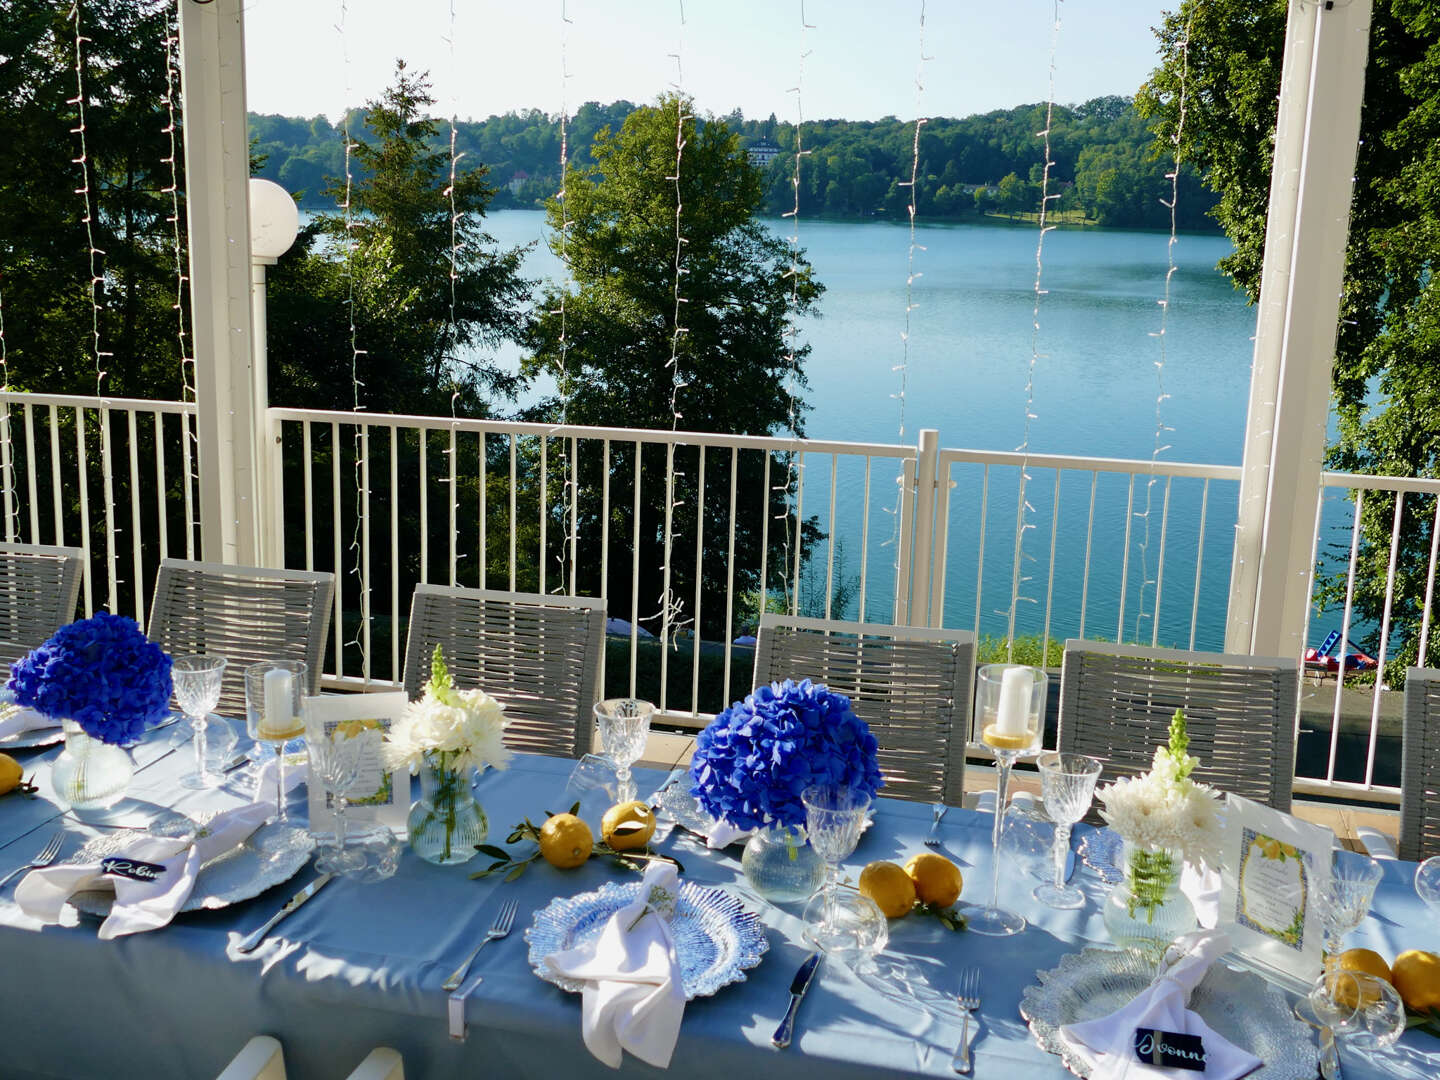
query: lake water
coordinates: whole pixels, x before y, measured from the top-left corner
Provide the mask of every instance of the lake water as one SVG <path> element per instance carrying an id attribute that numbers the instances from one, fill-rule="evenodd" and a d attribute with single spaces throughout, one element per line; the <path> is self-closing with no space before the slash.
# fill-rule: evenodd
<path id="1" fill-rule="evenodd" d="M 1000 223 L 920 226 L 917 231 L 904 435 L 899 410 L 909 230 L 899 223 L 800 221 L 800 239 L 825 287 L 820 317 L 805 321 L 802 338 L 810 344 L 807 433 L 811 438 L 913 444 L 920 428 L 938 429 L 941 447 L 1012 451 L 1024 440 L 1027 373 L 1031 365 L 1037 229 Z M 1036 469 L 1027 485 L 1028 519 L 1016 630 L 1043 631 L 1062 637 L 1082 629 L 1089 637 L 1137 637 L 1186 647 L 1193 623 L 1196 648 L 1222 645 L 1236 485 L 1176 480 L 1170 492 L 1158 635 L 1152 622 L 1164 483 L 1149 490 L 1151 542 L 1144 551 L 1146 481 L 1099 476 L 1091 518 L 1091 473 L 1062 472 L 1057 523 L 1053 472 Z M 1045 237 L 1030 442 L 1032 452 L 1149 459 L 1156 444 L 1159 340 L 1169 237 L 1162 233 L 1060 229 Z M 1177 242 L 1164 349 L 1161 459 L 1236 465 L 1241 461 L 1255 313 L 1214 266 L 1232 248 L 1223 236 L 1184 235 Z M 991 468 L 983 533 L 980 513 L 986 478 L 978 467 L 956 468 L 946 569 L 944 624 L 1003 634 L 1008 626 L 1019 476 L 1016 469 Z M 846 594 L 833 615 L 856 615 L 864 462 L 846 458 L 836 478 L 835 566 L 825 545 L 813 554 L 802 596 L 813 612 L 822 612 L 827 577 Z M 889 463 L 877 462 L 872 477 L 866 618 L 884 621 L 891 617 L 895 476 Z M 487 217 L 487 228 L 503 245 L 536 242 L 525 266 L 530 277 L 558 278 L 561 266 L 543 245 L 544 216 L 534 211 L 499 211 Z M 828 526 L 830 476 L 823 460 L 806 470 L 804 510 Z M 1196 606 L 1196 562 L 1202 501 L 1207 516 Z M 1055 571 L 1046 604 L 1053 524 Z M 788 221 L 766 223 L 788 237 Z M 1136 622 L 1143 585 L 1146 613 Z"/>

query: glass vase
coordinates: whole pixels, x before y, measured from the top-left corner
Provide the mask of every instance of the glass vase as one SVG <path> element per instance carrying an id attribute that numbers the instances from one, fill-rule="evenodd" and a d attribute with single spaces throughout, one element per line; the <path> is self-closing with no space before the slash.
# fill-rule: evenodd
<path id="1" fill-rule="evenodd" d="M 486 841 L 489 821 L 471 791 L 472 769 L 455 767 L 456 752 L 438 751 L 427 753 L 419 772 L 421 795 L 412 805 L 407 820 L 410 846 L 421 858 L 438 865 L 454 865 L 466 862 L 478 854 L 475 845 Z"/>
<path id="2" fill-rule="evenodd" d="M 125 749 L 90 736 L 76 723 L 67 719 L 62 721 L 66 746 L 53 764 L 52 781 L 57 797 L 76 810 L 102 809 L 112 806 L 125 796 L 134 774 L 134 761 Z"/>
<path id="3" fill-rule="evenodd" d="M 784 826 L 758 829 L 746 843 L 742 856 L 742 869 L 751 888 L 762 897 L 774 903 L 787 903 L 806 899 L 817 891 L 825 878 L 825 863 L 799 830 Z"/>
<path id="4" fill-rule="evenodd" d="M 1103 908 L 1103 921 L 1111 938 L 1117 945 L 1158 958 L 1175 938 L 1197 928 L 1196 912 L 1189 899 L 1179 888 L 1184 861 L 1180 851 L 1135 845 L 1126 840 L 1123 850 L 1123 878 L 1108 895 Z"/>

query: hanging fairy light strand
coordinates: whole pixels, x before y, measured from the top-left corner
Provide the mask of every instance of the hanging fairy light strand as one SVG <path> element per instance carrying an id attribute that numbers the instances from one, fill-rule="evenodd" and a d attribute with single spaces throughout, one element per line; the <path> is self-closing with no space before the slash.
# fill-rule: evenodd
<path id="1" fill-rule="evenodd" d="M 182 400 L 189 403 L 196 402 L 195 361 L 188 344 L 185 313 L 186 276 L 180 221 L 176 103 L 179 37 L 167 25 L 164 41 L 166 72 L 166 89 L 162 100 L 166 108 L 166 123 L 161 132 L 168 138 L 168 150 L 161 163 L 168 168 L 169 182 L 161 190 L 170 200 L 170 211 L 166 219 L 171 229 L 171 247 L 175 273 L 175 298 L 172 307 L 176 316 L 176 332 L 182 382 Z M 198 484 L 199 442 L 194 419 L 189 412 L 181 412 L 182 442 L 188 451 L 185 455 L 186 486 L 183 499 L 186 522 L 186 558 L 194 558 L 194 541 L 199 522 L 195 519 L 193 492 Z"/>
<path id="2" fill-rule="evenodd" d="M 1171 302 L 1172 279 L 1177 270 L 1174 251 L 1177 240 L 1177 218 L 1178 186 L 1182 160 L 1182 138 L 1186 116 L 1188 80 L 1188 51 L 1192 23 L 1187 22 L 1183 36 L 1177 45 L 1181 60 L 1176 123 L 1171 139 L 1174 148 L 1172 166 L 1165 178 L 1170 181 L 1170 197 L 1160 201 L 1169 210 L 1170 228 L 1167 244 L 1167 265 L 1162 296 L 1157 302 L 1160 309 L 1160 329 L 1149 334 L 1158 341 L 1158 355 L 1154 363 L 1156 375 L 1155 431 L 1145 492 L 1145 507 L 1137 516 L 1144 521 L 1142 539 L 1139 546 L 1141 557 L 1141 584 L 1138 610 L 1135 623 L 1135 638 L 1138 644 L 1142 622 L 1146 617 L 1146 592 L 1152 586 L 1157 588 L 1157 608 L 1152 614 L 1152 640 L 1158 635 L 1158 587 L 1160 566 L 1156 566 L 1156 576 L 1151 578 L 1149 552 L 1151 537 L 1150 524 L 1157 465 L 1160 455 L 1171 447 L 1164 442 L 1166 433 L 1175 430 L 1165 423 L 1163 405 L 1170 396 L 1166 390 L 1164 377 L 1167 359 L 1167 333 Z"/>
<path id="3" fill-rule="evenodd" d="M 74 46 L 76 95 L 66 101 L 77 108 L 77 121 L 70 133 L 78 136 L 79 155 L 71 161 L 79 166 L 81 186 L 74 192 L 82 197 L 83 209 L 82 222 L 85 228 L 89 267 L 88 289 L 92 319 L 91 336 L 96 375 L 96 396 L 102 396 L 105 377 L 104 361 L 113 354 L 101 349 L 101 309 L 98 290 L 104 279 L 98 268 L 98 259 L 107 253 L 95 245 L 91 177 L 88 155 L 85 98 L 83 79 L 84 44 L 90 40 L 82 34 L 82 6 L 79 0 L 75 0 L 67 17 L 74 25 Z"/>
<path id="4" fill-rule="evenodd" d="M 1053 164 L 1050 140 L 1055 99 L 1055 73 L 1058 39 L 1061 27 L 1060 0 L 1054 0 L 1048 68 L 1048 86 L 1044 129 L 1036 134 L 1043 139 L 1044 154 L 1033 289 L 1031 352 L 1026 368 L 1025 405 L 1022 442 L 1016 449 L 1022 455 L 1017 495 L 1016 527 L 1012 568 L 1011 598 L 1007 616 L 1007 658 L 1013 660 L 1017 611 L 1020 602 L 1035 603 L 1035 598 L 1022 595 L 1023 584 L 1031 578 L 1023 572 L 1025 562 L 1033 559 L 1024 550 L 1025 533 L 1036 527 L 1028 519 L 1034 508 L 1028 501 L 1029 463 L 1031 428 L 1035 418 L 1035 376 L 1038 363 L 1048 355 L 1039 351 L 1040 313 L 1043 298 L 1048 292 L 1043 286 L 1043 257 L 1045 238 L 1056 227 L 1048 222 L 1049 203 L 1061 196 L 1049 192 L 1049 180 Z"/>
<path id="5" fill-rule="evenodd" d="M 787 273 L 791 286 L 785 334 L 787 345 L 787 429 L 793 447 L 786 453 L 784 482 L 773 490 L 783 493 L 783 505 L 778 518 L 784 522 L 784 558 L 782 564 L 782 580 L 787 609 L 793 614 L 798 614 L 799 597 L 797 588 L 793 589 L 790 575 L 791 555 L 791 499 L 803 483 L 802 466 L 797 463 L 798 444 L 797 357 L 800 270 L 799 261 L 799 227 L 801 168 L 802 159 L 811 153 L 803 149 L 803 93 L 805 62 L 811 52 L 807 49 L 808 31 L 817 27 L 808 23 L 804 0 L 799 0 L 801 35 L 796 85 L 788 89 L 796 98 L 795 148 L 792 181 L 794 200 L 792 209 L 781 214 L 791 219 L 792 229 L 789 239 L 791 260 Z M 797 513 L 794 529 L 797 564 L 800 544 L 800 524 Z M 763 595 L 767 583 L 761 582 Z"/>
<path id="6" fill-rule="evenodd" d="M 20 511 L 15 493 L 14 454 L 10 421 L 10 408 L 8 397 L 3 403 L 3 409 L 0 413 L 0 440 L 3 444 L 3 450 L 0 454 L 0 462 L 3 466 L 3 479 L 6 514 L 7 537 L 13 539 L 19 535 Z M 5 336 L 3 297 L 3 271 L 0 271 L 0 391 L 6 394 L 10 392 L 8 361 L 8 348 Z"/>
<path id="7" fill-rule="evenodd" d="M 916 91 L 916 115 L 912 143 L 912 166 L 909 181 L 898 184 L 911 190 L 907 208 L 909 225 L 904 323 L 901 333 L 902 348 L 900 361 L 891 369 L 899 374 L 899 389 L 893 396 L 897 402 L 898 438 L 903 442 L 906 431 L 906 414 L 912 331 L 912 313 L 918 306 L 914 298 L 914 284 L 923 274 L 915 269 L 915 252 L 927 250 L 916 241 L 917 193 L 921 130 L 929 121 L 922 114 L 924 91 L 924 71 L 926 62 L 932 58 L 925 53 L 925 32 L 926 6 L 924 0 L 920 3 L 918 59 L 914 82 Z M 893 569 L 898 582 L 900 571 L 899 529 L 904 502 L 904 465 L 902 461 L 896 477 L 896 504 L 888 511 L 893 517 L 891 538 L 884 543 L 894 548 Z"/>
<path id="8" fill-rule="evenodd" d="M 568 67 L 569 28 L 574 22 L 569 16 L 566 0 L 560 0 L 561 31 L 560 52 L 561 71 L 559 124 L 560 144 L 560 187 L 556 194 L 561 218 L 559 233 L 560 250 L 559 256 L 564 275 L 559 295 L 559 305 L 555 312 L 560 319 L 558 384 L 561 428 L 568 428 L 571 391 L 568 376 L 568 351 L 567 298 L 574 284 L 573 269 L 568 249 L 569 218 L 567 197 L 568 177 L 568 83 L 571 76 Z M 574 465 L 570 452 L 571 440 L 568 435 L 561 438 L 562 492 L 562 517 L 566 533 L 559 558 L 562 584 L 556 591 L 561 591 L 568 579 L 569 593 L 574 594 L 576 587 L 575 559 L 577 540 Z"/>
<path id="9" fill-rule="evenodd" d="M 458 161 L 465 156 L 465 152 L 457 152 L 458 73 L 456 63 L 455 40 L 456 12 L 454 0 L 450 0 L 448 8 L 449 19 L 447 33 L 442 37 L 448 47 L 450 70 L 450 102 L 448 132 L 449 162 L 448 183 L 441 195 L 448 200 L 450 240 L 447 250 L 449 298 L 445 359 L 453 370 L 458 364 L 457 292 L 460 213 L 457 208 L 455 193 Z M 454 383 L 449 402 L 451 411 L 450 438 L 443 452 L 451 467 L 439 482 L 448 487 L 451 540 L 451 587 L 457 585 L 456 562 L 464 556 L 455 539 L 459 505 L 458 486 L 450 479 L 456 474 L 455 461 L 458 425 L 457 402 L 461 392 Z"/>

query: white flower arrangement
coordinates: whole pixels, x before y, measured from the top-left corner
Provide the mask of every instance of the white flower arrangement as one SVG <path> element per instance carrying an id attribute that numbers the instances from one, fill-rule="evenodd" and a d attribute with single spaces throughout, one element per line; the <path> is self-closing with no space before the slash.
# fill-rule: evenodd
<path id="1" fill-rule="evenodd" d="M 1199 761 L 1188 754 L 1188 736 L 1183 710 L 1177 710 L 1171 722 L 1168 746 L 1156 747 L 1151 770 L 1142 776 L 1118 780 L 1096 793 L 1104 806 L 1101 815 L 1125 840 L 1140 848 L 1178 850 L 1191 865 L 1219 866 L 1222 832 L 1218 815 L 1218 792 L 1189 778 Z"/>
<path id="2" fill-rule="evenodd" d="M 427 754 L 440 754 L 445 769 L 481 768 L 487 765 L 501 770 L 509 765 L 511 753 L 504 743 L 503 735 L 507 722 L 501 704 L 480 689 L 461 691 L 456 689 L 445 664 L 441 647 L 437 644 L 432 659 L 432 675 L 419 700 L 408 705 L 400 718 L 393 723 L 386 739 L 384 758 L 388 767 L 417 773 Z"/>

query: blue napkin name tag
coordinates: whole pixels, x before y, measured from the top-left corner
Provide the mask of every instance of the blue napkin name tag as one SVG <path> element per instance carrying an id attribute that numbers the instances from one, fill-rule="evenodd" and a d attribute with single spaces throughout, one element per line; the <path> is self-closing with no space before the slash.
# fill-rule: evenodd
<path id="1" fill-rule="evenodd" d="M 1206 1068 L 1207 1057 L 1201 1036 L 1138 1027 L 1134 1033 L 1133 1046 L 1137 1059 L 1145 1064 L 1161 1067 L 1177 1068 L 1203 1072 Z"/>
<path id="2" fill-rule="evenodd" d="M 137 881 L 156 881 L 165 871 L 165 866 L 158 864 L 154 864 L 137 860 L 118 857 L 109 857 L 101 860 L 101 874 L 125 877 Z"/>

